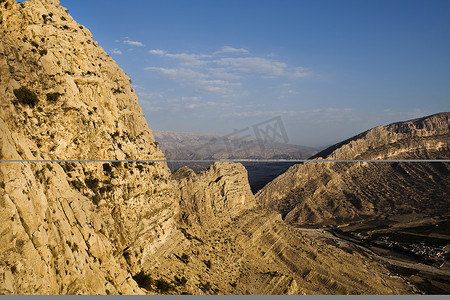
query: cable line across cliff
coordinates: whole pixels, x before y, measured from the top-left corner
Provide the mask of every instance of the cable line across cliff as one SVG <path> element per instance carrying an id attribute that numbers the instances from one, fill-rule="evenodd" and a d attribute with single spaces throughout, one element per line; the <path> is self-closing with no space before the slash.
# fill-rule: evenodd
<path id="1" fill-rule="evenodd" d="M 21 159 L 17 160 L 11 159 L 13 160 L 0 160 L 0 163 L 18 163 L 22 162 L 27 163 L 46 163 L 79 162 L 83 163 L 94 162 L 105 163 L 109 162 L 124 163 L 141 163 L 164 162 L 171 163 L 175 162 L 180 163 L 198 163 L 207 162 L 211 163 L 218 162 L 236 162 L 243 163 L 241 162 L 264 163 L 289 162 L 294 163 L 321 163 L 325 162 L 344 163 L 348 162 L 351 163 L 371 162 L 396 163 L 400 162 L 413 163 L 417 163 L 421 162 L 428 163 L 446 163 L 450 162 L 450 159 L 221 159 L 199 160 L 149 160 L 145 159 L 141 160 L 127 160 L 105 159 L 92 160 L 84 159 L 77 160 L 73 159 L 63 160 L 65 159 L 39 159 L 31 160 Z"/>

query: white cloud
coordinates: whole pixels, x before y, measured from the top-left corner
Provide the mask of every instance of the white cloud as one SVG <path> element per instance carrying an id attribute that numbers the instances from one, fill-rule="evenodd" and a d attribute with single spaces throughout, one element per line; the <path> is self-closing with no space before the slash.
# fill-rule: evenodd
<path id="1" fill-rule="evenodd" d="M 312 72 L 303 67 L 295 67 L 292 73 L 291 72 L 291 76 L 296 77 L 308 77 L 312 75 Z"/>
<path id="2" fill-rule="evenodd" d="M 189 61 L 198 59 L 200 58 L 209 57 L 211 56 L 205 55 L 200 55 L 183 53 L 173 54 L 168 53 L 164 56 L 170 57 L 168 58 L 173 58 L 183 60 L 187 60 Z"/>
<path id="3" fill-rule="evenodd" d="M 170 103 L 184 103 L 195 102 L 199 102 L 201 99 L 201 97 L 182 97 L 178 98 L 173 98 L 167 99 L 163 102 Z"/>
<path id="4" fill-rule="evenodd" d="M 111 54 L 120 55 L 124 54 L 122 52 L 122 51 L 116 48 L 115 48 L 111 50 Z"/>
<path id="5" fill-rule="evenodd" d="M 260 117 L 258 118 L 267 117 L 281 116 L 283 117 L 298 118 L 300 115 L 305 120 L 311 121 L 315 123 L 327 123 L 332 122 L 349 120 L 352 116 L 354 112 L 351 108 L 324 108 L 323 109 L 301 110 L 268 110 L 270 111 L 263 110 L 259 110 L 238 112 L 226 114 L 222 114 L 221 118 L 243 118 Z"/>
<path id="6" fill-rule="evenodd" d="M 159 67 L 153 66 L 145 68 L 145 70 L 156 71 L 162 75 L 176 81 L 181 82 L 177 88 L 186 89 L 188 93 L 208 94 L 222 98 L 243 98 L 241 89 L 235 88 L 246 83 L 247 79 L 261 78 L 266 79 L 282 78 L 287 79 L 298 78 L 310 76 L 311 72 L 302 67 L 298 67 L 290 66 L 286 63 L 272 57 L 244 56 L 235 54 L 250 54 L 249 50 L 242 48 L 236 48 L 229 46 L 225 46 L 220 51 L 209 54 L 193 53 L 171 53 L 163 49 L 152 49 L 147 52 L 151 55 L 158 56 L 164 58 L 160 63 L 166 63 Z M 287 88 L 283 93 L 287 95 L 297 93 L 287 85 L 281 86 Z"/>
<path id="7" fill-rule="evenodd" d="M 282 62 L 274 61 L 259 57 L 240 57 L 238 58 L 222 58 L 216 61 L 218 65 L 226 66 L 231 68 L 235 71 L 239 72 L 252 73 L 259 73 L 269 75 L 273 75 L 280 76 L 284 75 L 288 64 Z"/>
<path id="8" fill-rule="evenodd" d="M 201 97 L 181 97 L 181 102 L 196 102 L 201 100 Z"/>
<path id="9" fill-rule="evenodd" d="M 141 47 L 144 46 L 143 43 L 142 43 L 138 41 L 126 40 L 124 40 L 123 43 L 129 45 L 133 46 L 137 46 Z"/>
<path id="10" fill-rule="evenodd" d="M 141 92 L 137 92 L 137 95 L 140 97 L 149 99 L 158 98 L 162 97 L 164 95 L 161 93 L 155 93 Z"/>
<path id="11" fill-rule="evenodd" d="M 149 53 L 154 55 L 158 55 L 162 56 L 166 54 L 166 51 L 157 49 L 152 49 L 154 50 L 150 50 Z"/>
<path id="12" fill-rule="evenodd" d="M 211 67 L 207 69 L 208 72 L 211 76 L 213 78 L 223 79 L 232 80 L 242 79 L 244 77 L 243 76 L 232 72 L 232 70 L 226 68 L 218 67 Z"/>
<path id="13" fill-rule="evenodd" d="M 184 68 L 172 69 L 165 68 L 159 67 L 148 67 L 144 69 L 147 70 L 153 70 L 158 71 L 163 75 L 175 80 L 186 80 L 196 78 L 206 78 L 209 77 L 205 74 L 189 69 Z"/>
<path id="14" fill-rule="evenodd" d="M 250 52 L 246 49 L 242 48 L 236 48 L 229 46 L 223 46 L 222 49 L 216 52 L 215 53 L 215 54 L 224 53 L 238 53 L 247 54 Z"/>
<path id="15" fill-rule="evenodd" d="M 152 105 L 151 103 L 147 103 L 149 104 L 145 106 L 145 111 L 151 113 L 157 113 L 162 112 L 168 110 L 164 107 Z"/>
<path id="16" fill-rule="evenodd" d="M 193 109 L 199 107 L 199 105 L 195 103 L 193 103 L 186 105 L 185 108 L 189 109 Z"/>
<path id="17" fill-rule="evenodd" d="M 289 87 L 293 85 L 290 83 L 283 83 L 278 86 L 279 87 L 283 88 L 284 87 Z"/>
<path id="18" fill-rule="evenodd" d="M 199 66 L 204 64 L 208 62 L 209 61 L 202 60 L 202 58 L 207 58 L 211 57 L 210 55 L 200 54 L 179 53 L 173 54 L 169 53 L 164 50 L 157 49 L 153 49 L 149 51 L 150 54 L 155 55 L 162 56 L 174 59 L 177 59 L 182 61 L 180 64 L 184 66 Z"/>
<path id="19" fill-rule="evenodd" d="M 241 84 L 239 83 L 231 83 L 227 81 L 221 80 L 198 80 L 193 83 L 189 85 L 194 87 L 198 93 L 204 93 L 225 94 L 230 93 L 233 91 L 232 87 L 234 86 L 238 86 Z"/>
<path id="20" fill-rule="evenodd" d="M 344 109 L 329 107 L 331 108 L 327 108 L 323 110 L 321 110 L 327 113 L 332 113 L 349 112 L 353 110 L 349 108 L 344 108 Z"/>
<path id="21" fill-rule="evenodd" d="M 228 107 L 233 105 L 233 103 L 229 102 L 222 102 L 208 101 L 206 104 L 207 106 L 212 107 Z"/>
<path id="22" fill-rule="evenodd" d="M 242 118 L 261 117 L 273 117 L 277 115 L 278 114 L 279 116 L 279 111 L 276 112 L 272 111 L 249 111 L 245 112 L 240 112 L 225 114 L 221 115 L 221 118 Z"/>
<path id="23" fill-rule="evenodd" d="M 228 101 L 213 101 L 201 102 L 201 97 L 182 97 L 180 98 L 173 98 L 167 99 L 161 102 L 166 104 L 165 109 L 170 112 L 178 112 L 187 109 L 191 110 L 201 108 L 214 109 L 214 111 L 225 109 L 229 108 L 229 107 L 235 105 Z"/>
<path id="24" fill-rule="evenodd" d="M 190 67 L 199 68 L 208 65 L 204 71 L 212 77 L 231 80 L 236 79 L 240 79 L 244 77 L 243 75 L 252 73 L 260 76 L 264 78 L 273 78 L 282 76 L 291 77 L 309 77 L 312 73 L 303 67 L 291 67 L 283 62 L 271 59 L 260 57 L 223 57 L 217 58 L 213 55 L 220 53 L 225 54 L 241 53 L 246 54 L 250 53 L 247 49 L 241 48 L 234 48 L 230 46 L 224 46 L 221 50 L 216 52 L 212 55 L 206 54 L 178 53 L 173 54 L 161 49 L 155 49 L 149 50 L 150 54 L 169 58 L 179 60 L 179 64 L 184 67 Z"/>

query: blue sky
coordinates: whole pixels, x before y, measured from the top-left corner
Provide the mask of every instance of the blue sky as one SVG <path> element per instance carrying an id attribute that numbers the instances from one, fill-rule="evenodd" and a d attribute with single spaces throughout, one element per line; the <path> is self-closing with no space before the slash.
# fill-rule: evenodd
<path id="1" fill-rule="evenodd" d="M 152 129 L 227 134 L 280 115 L 291 143 L 314 146 L 322 146 L 337 142 L 374 126 L 450 110 L 450 1 L 390 1 L 378 0 L 374 1 L 228 0 L 207 1 L 159 0 L 122 1 L 110 0 L 60 0 L 78 22 L 89 28 L 98 42 L 117 62 L 131 78 L 148 123 Z"/>

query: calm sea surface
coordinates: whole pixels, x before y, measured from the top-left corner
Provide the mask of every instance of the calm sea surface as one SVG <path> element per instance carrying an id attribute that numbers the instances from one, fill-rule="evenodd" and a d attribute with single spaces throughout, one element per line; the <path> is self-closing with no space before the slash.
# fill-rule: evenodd
<path id="1" fill-rule="evenodd" d="M 255 193 L 265 186 L 268 183 L 286 171 L 290 166 L 295 164 L 291 162 L 280 162 L 278 163 L 244 163 L 248 173 L 249 182 L 253 193 Z"/>
<path id="2" fill-rule="evenodd" d="M 269 182 L 286 171 L 286 170 L 295 163 L 289 162 L 278 162 L 276 163 L 243 163 L 248 173 L 249 182 L 252 192 L 255 193 L 265 186 Z M 197 173 L 208 168 L 211 163 L 188 163 L 184 162 L 180 163 L 174 163 L 172 162 L 167 164 L 172 172 L 185 165 L 192 169 Z"/>

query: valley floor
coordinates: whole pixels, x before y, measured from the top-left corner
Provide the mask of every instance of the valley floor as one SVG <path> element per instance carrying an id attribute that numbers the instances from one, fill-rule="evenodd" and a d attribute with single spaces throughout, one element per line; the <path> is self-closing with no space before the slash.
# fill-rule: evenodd
<path id="1" fill-rule="evenodd" d="M 450 294 L 450 238 L 449 231 L 450 219 L 447 215 L 439 218 L 421 215 L 402 215 L 387 218 L 383 220 L 376 220 L 354 223 L 338 227 L 318 228 L 300 228 L 301 232 L 313 237 L 335 245 L 342 249 L 351 252 L 355 251 L 361 254 L 372 258 L 380 262 L 388 269 L 412 284 L 422 294 Z"/>

